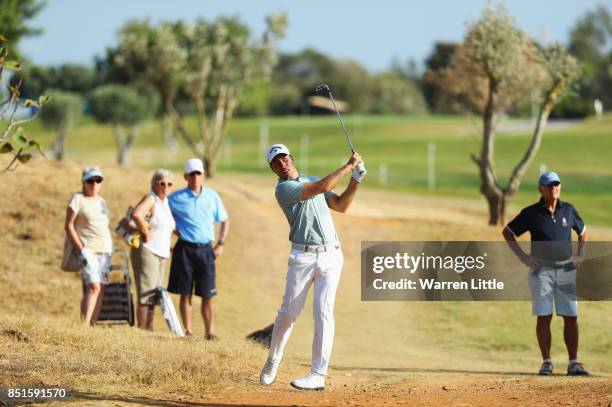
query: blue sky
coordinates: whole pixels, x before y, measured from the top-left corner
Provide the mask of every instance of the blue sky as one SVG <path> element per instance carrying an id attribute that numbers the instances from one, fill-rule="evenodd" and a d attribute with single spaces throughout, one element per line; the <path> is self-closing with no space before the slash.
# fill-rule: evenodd
<path id="1" fill-rule="evenodd" d="M 421 64 L 437 41 L 460 41 L 465 31 L 466 22 L 476 20 L 487 0 L 438 0 L 416 1 L 384 0 L 371 1 L 319 0 L 300 1 L 264 0 L 207 1 L 185 0 L 164 1 L 157 0 L 49 0 L 46 7 L 30 24 L 44 29 L 43 36 L 23 39 L 21 49 L 35 64 L 52 65 L 66 62 L 92 64 L 94 55 L 103 55 L 105 48 L 116 43 L 116 32 L 128 19 L 147 18 L 154 22 L 179 19 L 190 21 L 203 17 L 210 20 L 219 15 L 236 15 L 256 33 L 262 33 L 264 26 L 264 15 L 282 10 L 288 13 L 290 23 L 287 35 L 280 45 L 281 51 L 296 52 L 310 46 L 335 58 L 356 60 L 372 71 L 380 71 L 388 68 L 394 56 L 404 60 L 412 58 Z M 577 17 L 601 4 L 612 9 L 612 0 L 509 0 L 505 3 L 519 26 L 540 41 L 567 43 L 569 32 Z"/>

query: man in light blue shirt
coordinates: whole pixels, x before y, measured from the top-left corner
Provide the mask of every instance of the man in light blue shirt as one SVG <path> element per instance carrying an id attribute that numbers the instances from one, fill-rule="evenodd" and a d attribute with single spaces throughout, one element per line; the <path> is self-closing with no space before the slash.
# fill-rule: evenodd
<path id="1" fill-rule="evenodd" d="M 179 239 L 173 249 L 168 289 L 169 292 L 180 294 L 180 311 L 182 320 L 185 327 L 186 335 L 192 335 L 192 296 L 195 287 L 195 295 L 202 297 L 201 311 L 205 326 L 205 337 L 209 340 L 215 340 L 212 307 L 212 299 L 217 293 L 215 281 L 215 259 L 223 253 L 223 246 L 229 232 L 229 219 L 220 197 L 216 191 L 202 186 L 204 172 L 202 160 L 192 158 L 186 162 L 184 176 L 187 181 L 188 186 L 171 194 L 168 199 L 171 211 L 176 223 Z M 214 245 L 214 223 L 221 223 L 220 238 Z"/>
<path id="2" fill-rule="evenodd" d="M 358 153 L 354 153 L 345 165 L 322 179 L 300 175 L 294 165 L 293 158 L 286 146 L 277 143 L 268 150 L 268 161 L 271 168 L 279 177 L 275 193 L 278 204 L 282 209 L 290 225 L 289 239 L 292 244 L 283 302 L 274 323 L 269 354 L 260 376 L 260 382 L 265 385 L 270 385 L 275 381 L 277 370 L 283 356 L 283 352 L 296 319 L 303 308 L 310 286 L 314 285 L 313 303 L 315 326 L 312 348 L 311 371 L 305 376 L 290 383 L 293 387 L 304 390 L 322 390 L 325 386 L 325 381 L 332 349 L 334 334 L 334 319 L 333 312 L 336 291 L 339 281 L 343 263 L 343 257 L 338 238 L 329 209 L 344 213 L 351 204 L 361 181 L 365 175 L 365 170 L 360 173 L 356 168 L 362 161 Z M 344 177 L 352 172 L 352 177 L 347 188 L 340 196 L 332 191 Z"/>

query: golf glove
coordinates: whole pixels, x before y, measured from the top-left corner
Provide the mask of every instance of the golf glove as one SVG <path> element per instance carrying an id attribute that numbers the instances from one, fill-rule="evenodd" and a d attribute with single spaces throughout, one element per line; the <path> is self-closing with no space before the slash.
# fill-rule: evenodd
<path id="1" fill-rule="evenodd" d="M 352 178 L 359 183 L 360 183 L 367 173 L 365 166 L 363 163 L 359 163 L 352 171 Z"/>

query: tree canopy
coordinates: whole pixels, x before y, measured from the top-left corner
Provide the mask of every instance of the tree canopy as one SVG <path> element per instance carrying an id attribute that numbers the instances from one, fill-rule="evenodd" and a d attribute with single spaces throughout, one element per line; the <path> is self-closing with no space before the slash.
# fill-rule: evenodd
<path id="1" fill-rule="evenodd" d="M 45 6 L 45 2 L 38 0 L 0 0 L 0 30 L 7 39 L 12 54 L 15 59 L 19 60 L 23 59 L 18 46 L 20 40 L 24 37 L 38 35 L 42 33 L 42 29 L 33 28 L 27 25 L 27 21 L 35 17 Z"/>
<path id="2" fill-rule="evenodd" d="M 97 121 L 104 123 L 118 124 L 132 126 L 140 123 L 144 120 L 154 115 L 159 107 L 159 99 L 154 93 L 143 94 L 131 87 L 120 85 L 105 85 L 94 90 L 92 94 L 91 103 L 91 108 L 92 114 Z"/>

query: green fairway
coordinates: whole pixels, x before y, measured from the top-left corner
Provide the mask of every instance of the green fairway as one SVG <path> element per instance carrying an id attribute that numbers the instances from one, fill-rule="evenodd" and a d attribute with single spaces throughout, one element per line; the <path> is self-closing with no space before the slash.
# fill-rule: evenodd
<path id="1" fill-rule="evenodd" d="M 480 199 L 477 167 L 470 158 L 470 154 L 479 154 L 481 139 L 481 120 L 477 117 L 439 116 L 417 116 L 413 117 L 348 115 L 345 119 L 355 145 L 364 158 L 369 172 L 365 185 L 370 188 L 386 188 L 436 196 L 445 196 Z M 577 206 L 587 223 L 610 226 L 612 222 L 608 216 L 612 203 L 610 184 L 612 180 L 612 164 L 610 160 L 612 148 L 612 116 L 608 115 L 602 120 L 589 120 L 562 130 L 546 130 L 539 153 L 528 170 L 518 193 L 512 201 L 514 208 L 522 207 L 538 199 L 537 178 L 541 164 L 558 172 L 563 180 L 563 197 Z M 294 154 L 298 168 L 304 165 L 301 143 L 304 134 L 308 134 L 308 173 L 323 176 L 337 167 L 349 157 L 348 148 L 337 118 L 331 115 L 322 117 L 235 118 L 231 123 L 227 139 L 231 141 L 231 155 L 221 152 L 218 161 L 218 171 L 269 172 L 260 149 L 260 127 L 265 122 L 269 130 L 268 145 L 279 142 L 287 144 Z M 152 121 L 144 126 L 133 153 L 133 165 L 150 168 L 162 166 L 179 169 L 183 160 L 192 155 L 180 139 L 176 151 L 163 146 L 160 121 Z M 111 128 L 83 119 L 71 133 L 68 142 L 68 158 L 83 160 L 94 160 L 104 163 L 114 159 L 115 149 Z M 501 184 L 505 185 L 509 173 L 525 151 L 531 136 L 528 131 L 510 134 L 499 133 L 496 139 L 496 168 Z M 436 147 L 435 165 L 436 186 L 433 190 L 428 187 L 427 145 L 434 142 Z M 29 134 L 37 137 L 48 147 L 54 135 L 42 129 L 39 121 L 29 124 Z M 380 179 L 381 164 L 387 166 L 387 185 L 383 186 Z M 195 133 L 196 121 L 189 117 L 186 127 Z"/>

